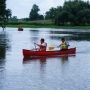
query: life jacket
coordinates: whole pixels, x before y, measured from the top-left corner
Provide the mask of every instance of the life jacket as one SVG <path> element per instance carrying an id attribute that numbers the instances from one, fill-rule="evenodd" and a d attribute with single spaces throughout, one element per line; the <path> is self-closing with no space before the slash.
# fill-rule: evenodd
<path id="1" fill-rule="evenodd" d="M 66 41 L 62 42 L 60 46 L 61 46 L 61 50 L 62 50 L 65 49 L 63 50 L 68 49 L 68 46 L 66 42 L 64 42 Z"/>

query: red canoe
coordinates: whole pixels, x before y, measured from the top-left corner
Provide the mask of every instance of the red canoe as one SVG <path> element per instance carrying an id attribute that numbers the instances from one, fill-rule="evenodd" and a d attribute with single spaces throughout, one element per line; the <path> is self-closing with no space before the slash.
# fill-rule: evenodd
<path id="1" fill-rule="evenodd" d="M 76 52 L 76 48 L 71 48 L 67 50 L 61 50 L 47 51 L 35 51 L 23 49 L 23 55 L 24 57 L 28 57 L 41 56 L 53 56 L 60 55 L 71 54 L 75 54 Z"/>

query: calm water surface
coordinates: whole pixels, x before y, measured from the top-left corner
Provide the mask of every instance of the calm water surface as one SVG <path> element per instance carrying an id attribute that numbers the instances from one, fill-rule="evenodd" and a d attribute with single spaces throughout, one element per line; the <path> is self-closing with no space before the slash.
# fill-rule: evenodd
<path id="1" fill-rule="evenodd" d="M 40 28 L 36 29 L 25 28 L 24 31 L 17 31 L 17 28 L 6 28 L 6 30 L 4 32 L 0 27 L 0 90 L 90 90 L 90 35 L 90 30 L 88 30 L 89 33 L 85 34 L 79 33 L 70 34 L 72 33 L 64 34 L 60 33 L 60 31 L 66 31 L 73 32 L 77 31 L 77 32 L 81 31 L 81 30 L 73 29 L 45 29 L 47 28 L 39 29 Z M 72 56 L 51 57 L 51 58 L 45 57 L 47 58 L 33 58 L 27 61 L 23 61 L 22 49 L 31 49 L 35 48 L 34 44 L 32 43 L 36 42 L 39 43 L 40 38 L 45 38 L 45 39 L 48 44 L 48 46 L 57 46 L 60 42 L 61 37 L 65 36 L 70 45 L 70 47 L 75 47 L 77 48 L 77 52 L 76 55 Z M 82 31 L 86 31 L 84 30 L 82 30 Z"/>

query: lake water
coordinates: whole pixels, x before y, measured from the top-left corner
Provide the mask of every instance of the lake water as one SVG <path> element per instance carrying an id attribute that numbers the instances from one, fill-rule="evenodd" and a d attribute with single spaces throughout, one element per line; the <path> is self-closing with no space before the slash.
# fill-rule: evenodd
<path id="1" fill-rule="evenodd" d="M 40 29 L 40 28 L 35 29 L 29 28 L 24 28 L 24 31 L 17 31 L 17 28 L 6 28 L 6 30 L 4 32 L 0 27 L 0 90 L 90 90 L 90 30 L 85 31 L 87 30 L 73 29 L 60 29 L 44 28 Z M 70 47 L 76 47 L 77 49 L 76 55 L 72 56 L 66 56 L 46 58 L 34 58 L 27 61 L 23 61 L 22 49 L 31 49 L 35 48 L 34 43 L 35 42 L 39 43 L 39 41 L 41 38 L 45 38 L 45 40 L 48 44 L 48 48 L 50 46 L 55 46 L 59 45 L 61 37 L 65 37 L 69 43 L 70 45 Z M 67 31 L 71 33 L 70 34 L 68 33 L 63 34 L 60 32 L 64 31 L 63 32 Z M 87 32 L 84 34 L 82 34 L 82 32 Z M 77 30 L 77 34 L 76 32 Z"/>

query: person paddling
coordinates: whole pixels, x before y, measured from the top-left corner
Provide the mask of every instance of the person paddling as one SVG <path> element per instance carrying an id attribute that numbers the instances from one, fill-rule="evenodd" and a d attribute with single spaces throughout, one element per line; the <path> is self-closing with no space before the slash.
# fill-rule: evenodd
<path id="1" fill-rule="evenodd" d="M 66 41 L 64 37 L 62 38 L 61 39 L 61 44 L 59 45 L 62 51 L 63 50 L 67 50 L 69 45 Z"/>
<path id="2" fill-rule="evenodd" d="M 41 38 L 40 43 L 41 44 L 33 43 L 36 44 L 38 47 L 39 45 L 38 51 L 46 51 L 47 45 L 47 44 L 44 39 L 45 38 Z"/>

